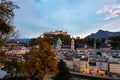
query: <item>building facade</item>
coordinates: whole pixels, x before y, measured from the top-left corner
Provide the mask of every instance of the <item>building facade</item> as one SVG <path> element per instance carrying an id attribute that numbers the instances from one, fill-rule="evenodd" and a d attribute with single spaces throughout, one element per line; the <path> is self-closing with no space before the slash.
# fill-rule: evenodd
<path id="1" fill-rule="evenodd" d="M 111 73 L 120 74 L 120 63 L 109 63 L 109 72 Z"/>
<path id="2" fill-rule="evenodd" d="M 47 32 L 43 33 L 43 37 L 46 38 L 50 38 L 55 35 L 66 35 L 70 37 L 70 35 L 66 34 L 68 33 L 61 30 L 57 30 L 54 32 Z"/>

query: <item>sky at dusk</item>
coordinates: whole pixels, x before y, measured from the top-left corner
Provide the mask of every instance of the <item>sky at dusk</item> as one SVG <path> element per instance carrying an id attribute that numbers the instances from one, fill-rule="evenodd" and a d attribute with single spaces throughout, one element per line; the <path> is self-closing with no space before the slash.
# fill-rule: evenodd
<path id="1" fill-rule="evenodd" d="M 113 31 L 113 32 L 118 31 L 120 31 L 120 0 L 11 0 L 15 2 L 15 4 L 19 6 L 21 8 L 14 11 L 15 12 L 15 16 L 13 22 L 16 27 L 16 30 L 19 30 L 20 36 L 20 38 L 30 38 L 37 37 L 43 33 L 52 31 L 59 30 L 67 31 L 69 35 L 76 36 L 84 37 L 87 36 L 89 34 L 97 32 L 99 29 Z"/>

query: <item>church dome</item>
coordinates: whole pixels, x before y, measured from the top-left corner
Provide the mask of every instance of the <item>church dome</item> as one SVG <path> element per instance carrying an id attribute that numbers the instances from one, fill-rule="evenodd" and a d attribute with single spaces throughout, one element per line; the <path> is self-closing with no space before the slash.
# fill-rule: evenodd
<path id="1" fill-rule="evenodd" d="M 63 43 L 62 42 L 59 37 L 57 41 L 56 40 L 56 45 L 59 46 Z"/>

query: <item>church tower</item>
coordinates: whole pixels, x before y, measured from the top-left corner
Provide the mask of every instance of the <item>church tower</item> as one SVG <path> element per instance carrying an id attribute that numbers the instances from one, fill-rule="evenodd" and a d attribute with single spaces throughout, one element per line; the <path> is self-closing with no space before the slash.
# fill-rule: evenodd
<path id="1" fill-rule="evenodd" d="M 94 44 L 94 49 L 96 49 L 96 39 L 94 39 L 94 43 L 93 46 Z"/>
<path id="2" fill-rule="evenodd" d="M 73 50 L 74 52 L 75 47 L 74 38 L 72 38 L 71 43 L 71 50 Z"/>

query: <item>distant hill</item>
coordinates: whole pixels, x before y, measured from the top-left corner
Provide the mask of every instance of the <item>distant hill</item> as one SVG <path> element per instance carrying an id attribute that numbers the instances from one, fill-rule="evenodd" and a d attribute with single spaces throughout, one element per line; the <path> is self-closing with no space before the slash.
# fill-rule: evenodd
<path id="1" fill-rule="evenodd" d="M 87 36 L 86 38 L 92 38 L 97 39 L 106 38 L 114 36 L 120 36 L 120 32 L 113 32 L 101 30 L 97 31 L 99 32 L 93 33 L 92 34 Z"/>
<path id="2" fill-rule="evenodd" d="M 31 39 L 27 38 L 23 39 L 19 39 L 17 40 L 21 43 L 26 43 L 30 42 Z"/>

